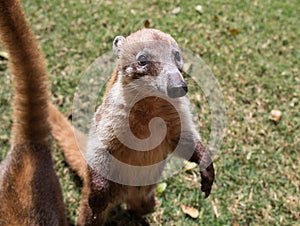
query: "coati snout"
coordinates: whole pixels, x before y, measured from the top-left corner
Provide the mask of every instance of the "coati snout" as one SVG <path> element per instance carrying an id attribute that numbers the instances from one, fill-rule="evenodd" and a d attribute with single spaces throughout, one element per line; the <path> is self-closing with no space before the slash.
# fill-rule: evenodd
<path id="1" fill-rule="evenodd" d="M 176 98 L 180 97 L 185 96 L 188 91 L 188 89 L 187 85 L 183 79 L 181 74 L 177 69 L 177 71 L 169 73 L 168 76 L 167 89 L 167 93 L 168 97 L 172 98 Z"/>
<path id="2" fill-rule="evenodd" d="M 188 88 L 186 83 L 177 65 L 171 64 L 166 64 L 168 65 L 164 65 L 164 69 L 161 72 L 156 78 L 158 90 L 166 95 L 167 97 L 172 98 L 177 98 L 182 97 L 186 95 L 188 91 Z"/>

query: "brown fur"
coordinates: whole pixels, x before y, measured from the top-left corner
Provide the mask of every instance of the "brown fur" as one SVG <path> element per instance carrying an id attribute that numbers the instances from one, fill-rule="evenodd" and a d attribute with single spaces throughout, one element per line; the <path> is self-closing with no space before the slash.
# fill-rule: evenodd
<path id="1" fill-rule="evenodd" d="M 109 181 L 101 176 L 91 168 L 86 166 L 78 147 L 73 131 L 71 126 L 54 107 L 50 112 L 50 122 L 52 126 L 52 132 L 63 148 L 67 161 L 74 170 L 83 178 L 84 182 L 78 225 L 103 225 L 111 207 L 121 202 L 126 202 L 128 210 L 138 217 L 153 211 L 154 207 L 154 191 L 155 185 L 135 187 L 122 185 Z M 178 114 L 174 108 L 164 100 L 156 97 L 148 97 L 137 103 L 131 110 L 129 119 L 130 123 L 130 128 L 136 137 L 143 139 L 149 136 L 148 122 L 154 117 L 159 116 L 166 122 L 168 131 L 166 136 L 161 145 L 154 149 L 149 151 L 143 152 L 132 150 L 122 144 L 118 139 L 114 137 L 112 130 L 106 131 L 109 137 L 108 151 L 116 158 L 131 165 L 142 166 L 148 165 L 162 161 L 174 149 L 178 142 L 180 135 L 180 122 Z M 128 65 L 132 62 L 136 61 L 134 53 L 141 48 L 138 42 L 149 41 L 165 41 L 177 46 L 173 38 L 160 31 L 149 29 L 144 29 L 133 34 L 126 38 L 124 42 L 128 47 L 120 51 L 120 57 L 114 73 L 108 85 L 102 105 L 95 115 L 95 123 L 100 122 L 104 116 L 110 121 L 114 120 L 114 112 L 106 112 L 112 94 L 111 89 L 117 81 L 119 71 L 125 72 L 124 65 Z M 202 159 L 206 162 L 210 161 L 209 155 L 199 140 L 193 140 L 193 134 L 188 134 L 188 141 L 194 149 L 194 153 L 190 160 L 199 164 Z M 214 171 L 212 162 L 207 168 L 200 171 L 202 179 L 201 181 L 202 189 L 206 197 L 210 194 L 211 187 L 214 179 Z M 149 73 L 155 77 L 162 69 L 153 64 Z M 131 79 L 138 77 L 133 72 L 133 76 L 124 78 L 123 85 L 129 83 Z M 79 140 L 83 139 L 83 142 L 79 142 L 80 147 L 82 143 L 86 144 L 86 139 L 82 135 Z M 106 159 L 102 159 L 101 164 L 109 166 Z M 129 45 L 133 43 L 137 43 L 134 45 Z"/>
<path id="2" fill-rule="evenodd" d="M 9 55 L 9 68 L 14 76 L 13 81 L 14 90 L 13 125 L 11 145 L 11 149 L 6 158 L 1 164 L 0 173 L 0 225 L 67 225 L 61 190 L 59 182 L 52 165 L 51 150 L 48 135 L 49 137 L 50 128 L 47 122 L 48 114 L 48 90 L 46 68 L 43 56 L 40 52 L 37 42 L 27 23 L 22 9 L 18 0 L 0 0 L 0 29 L 1 39 Z"/>
<path id="3" fill-rule="evenodd" d="M 115 70 L 113 73 L 111 78 L 106 87 L 105 96 L 105 98 L 113 85 L 117 80 L 117 76 L 118 70 Z"/>
<path id="4" fill-rule="evenodd" d="M 165 100 L 157 97 L 148 97 L 135 104 L 131 110 L 131 113 L 129 119 L 130 128 L 133 133 L 136 137 L 141 139 L 145 139 L 150 136 L 149 123 L 152 118 L 157 117 L 161 117 L 167 125 L 168 134 L 163 144 L 166 148 L 159 147 L 149 151 L 140 151 L 132 150 L 123 146 L 112 148 L 115 150 L 119 150 L 114 153 L 114 157 L 125 163 L 132 165 L 140 166 L 151 165 L 158 163 L 165 159 L 169 153 L 170 148 L 168 148 L 169 145 L 174 146 L 178 143 L 173 144 L 174 137 L 178 137 L 181 129 L 179 116 L 174 107 L 169 103 Z"/>
<path id="5" fill-rule="evenodd" d="M 49 103 L 49 116 L 48 120 L 50 124 L 53 137 L 57 140 L 61 147 L 64 151 L 64 156 L 71 167 L 79 176 L 81 179 L 85 179 L 85 170 L 86 162 L 84 158 L 85 151 L 86 149 L 87 137 L 79 131 L 73 128 L 71 124 L 62 113 L 58 111 L 58 110 L 53 104 Z"/>

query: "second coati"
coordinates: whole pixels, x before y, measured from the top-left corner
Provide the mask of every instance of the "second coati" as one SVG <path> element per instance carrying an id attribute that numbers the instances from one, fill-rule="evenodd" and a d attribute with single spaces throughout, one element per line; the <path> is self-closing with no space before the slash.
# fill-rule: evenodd
<path id="1" fill-rule="evenodd" d="M 0 225 L 30 226 L 37 225 L 67 225 L 66 217 L 61 188 L 57 177 L 53 167 L 50 139 L 50 127 L 48 121 L 48 108 L 49 96 L 47 78 L 46 64 L 35 37 L 27 22 L 19 0 L 0 0 L 0 37 L 3 44 L 9 55 L 9 68 L 13 76 L 14 97 L 13 104 L 13 123 L 11 145 L 10 151 L 6 157 L 1 163 L 0 168 Z"/>

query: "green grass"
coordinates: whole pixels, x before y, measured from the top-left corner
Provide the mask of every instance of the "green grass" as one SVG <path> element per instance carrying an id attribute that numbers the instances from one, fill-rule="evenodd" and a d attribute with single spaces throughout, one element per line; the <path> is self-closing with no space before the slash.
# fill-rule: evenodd
<path id="1" fill-rule="evenodd" d="M 150 26 L 171 34 L 181 46 L 197 53 L 209 65 L 219 82 L 227 104 L 227 130 L 221 149 L 215 159 L 216 179 L 211 196 L 204 200 L 199 190 L 199 174 L 194 170 L 180 173 L 166 181 L 167 189 L 158 196 L 159 203 L 154 213 L 148 216 L 149 221 L 157 225 L 300 225 L 300 200 L 299 196 L 300 184 L 300 105 L 299 49 L 300 43 L 300 2 L 296 0 L 284 1 L 259 0 L 251 1 L 202 1 L 203 10 L 201 14 L 194 9 L 201 1 L 127 1 L 129 2 L 99 0 L 85 1 L 32 0 L 23 2 L 27 16 L 46 56 L 52 85 L 52 98 L 68 116 L 71 112 L 71 105 L 76 86 L 82 73 L 97 57 L 111 49 L 113 38 L 118 35 L 127 35 L 143 27 L 146 19 L 150 20 Z M 0 160 L 4 159 L 9 147 L 9 139 L 12 122 L 11 111 L 12 90 L 10 73 L 7 69 L 7 60 L 0 58 L 0 113 L 1 117 L 0 134 Z M 80 181 L 68 167 L 59 151 L 55 148 L 55 165 L 62 184 L 68 215 L 72 222 L 76 220 L 80 197 Z M 180 208 L 181 203 L 199 209 L 200 217 L 193 219 L 185 215 Z M 278 125 L 270 120 L 271 109 L 278 109 L 284 114 Z M 208 138 L 209 124 L 201 116 L 202 137 Z M 172 14 L 173 9 L 178 6 L 182 9 L 177 15 Z"/>

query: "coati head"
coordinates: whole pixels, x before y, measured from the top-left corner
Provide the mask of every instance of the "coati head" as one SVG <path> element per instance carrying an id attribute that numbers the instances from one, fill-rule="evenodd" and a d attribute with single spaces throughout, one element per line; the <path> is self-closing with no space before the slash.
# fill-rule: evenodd
<path id="1" fill-rule="evenodd" d="M 122 77 L 122 85 L 132 87 L 132 84 L 137 88 L 145 92 L 154 92 L 158 91 L 166 95 L 171 98 L 176 98 L 184 96 L 187 92 L 188 89 L 181 73 L 181 70 L 183 66 L 183 62 L 180 50 L 175 40 L 169 35 L 154 29 L 143 29 L 136 32 L 125 38 L 122 36 L 117 36 L 114 40 L 113 45 L 113 49 L 118 59 L 118 70 Z"/>

